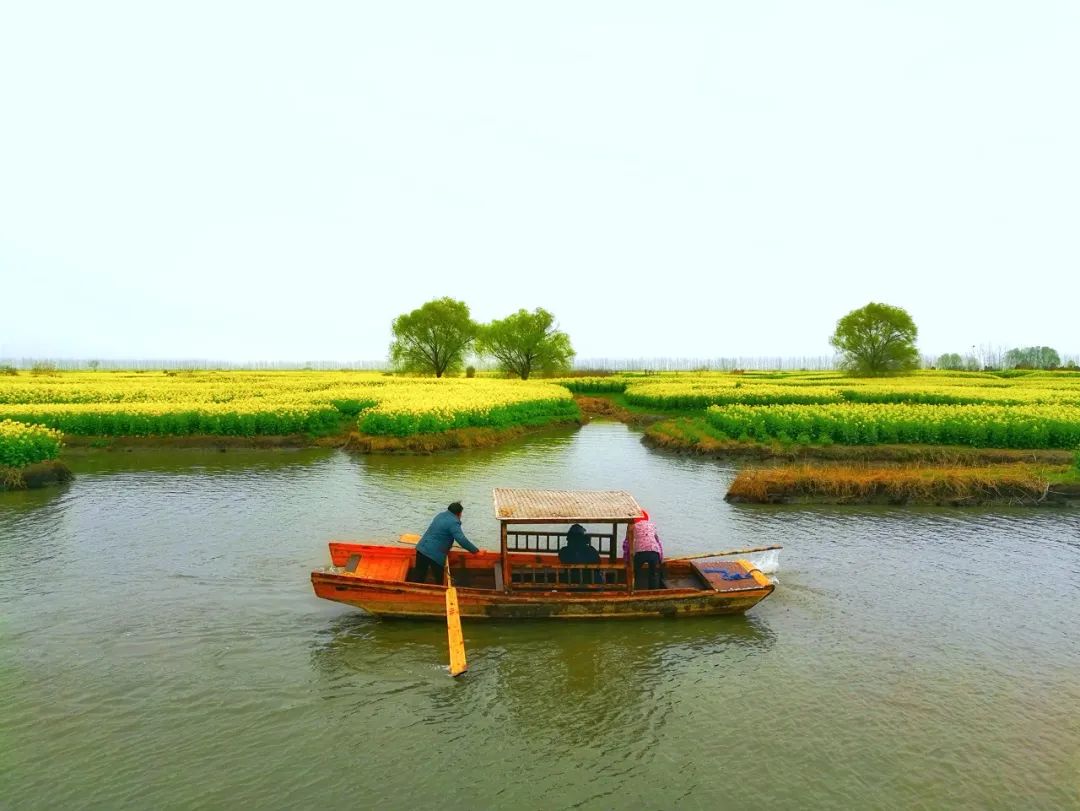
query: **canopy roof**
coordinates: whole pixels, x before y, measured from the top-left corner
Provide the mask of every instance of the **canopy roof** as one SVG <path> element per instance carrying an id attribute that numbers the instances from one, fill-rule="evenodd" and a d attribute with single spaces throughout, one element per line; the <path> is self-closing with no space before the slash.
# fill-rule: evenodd
<path id="1" fill-rule="evenodd" d="M 590 522 L 629 522 L 642 515 L 642 510 L 633 497 L 625 491 L 596 491 L 538 490 L 503 488 L 496 488 L 493 492 L 495 517 L 502 521 L 526 522 L 563 522 L 567 521 Z"/>

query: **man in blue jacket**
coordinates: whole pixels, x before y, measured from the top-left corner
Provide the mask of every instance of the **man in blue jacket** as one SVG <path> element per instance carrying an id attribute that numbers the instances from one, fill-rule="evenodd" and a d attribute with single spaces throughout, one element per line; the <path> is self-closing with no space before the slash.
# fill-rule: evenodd
<path id="1" fill-rule="evenodd" d="M 461 527 L 461 515 L 464 507 L 458 502 L 452 502 L 447 509 L 435 517 L 417 545 L 415 582 L 426 582 L 428 569 L 433 569 L 437 585 L 443 583 L 443 571 L 447 555 L 456 539 L 458 544 L 472 553 L 476 553 L 480 550 L 465 536 Z"/>

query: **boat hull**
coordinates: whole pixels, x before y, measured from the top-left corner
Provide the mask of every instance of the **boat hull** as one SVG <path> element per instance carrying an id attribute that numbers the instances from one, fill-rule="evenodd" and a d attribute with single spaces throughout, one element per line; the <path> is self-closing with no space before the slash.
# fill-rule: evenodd
<path id="1" fill-rule="evenodd" d="M 463 620 L 502 619 L 593 619 L 697 616 L 743 613 L 769 595 L 775 586 L 767 582 L 735 592 L 723 592 L 688 589 L 649 591 L 632 593 L 603 591 L 587 593 L 549 592 L 510 594 L 483 589 L 457 588 L 460 615 Z M 315 594 L 321 598 L 350 605 L 381 617 L 445 620 L 445 587 L 435 585 L 401 582 L 381 582 L 328 572 L 313 572 L 311 577 Z"/>

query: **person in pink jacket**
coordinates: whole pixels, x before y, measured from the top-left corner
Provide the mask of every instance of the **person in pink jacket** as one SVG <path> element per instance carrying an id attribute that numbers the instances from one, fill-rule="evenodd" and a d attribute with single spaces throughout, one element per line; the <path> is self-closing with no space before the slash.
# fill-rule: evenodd
<path id="1" fill-rule="evenodd" d="M 634 561 L 635 581 L 648 567 L 648 589 L 661 589 L 661 580 L 660 569 L 663 557 L 663 547 L 655 525 L 650 519 L 647 511 L 642 510 L 642 516 L 636 519 L 633 524 L 634 538 Z M 623 543 L 623 558 L 627 558 L 629 551 L 629 531 Z"/>

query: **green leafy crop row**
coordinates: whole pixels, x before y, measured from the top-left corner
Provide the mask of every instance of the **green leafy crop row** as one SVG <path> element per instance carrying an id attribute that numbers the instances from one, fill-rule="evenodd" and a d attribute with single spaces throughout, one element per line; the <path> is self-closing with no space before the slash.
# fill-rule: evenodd
<path id="1" fill-rule="evenodd" d="M 404 412 L 383 413 L 376 411 L 361 414 L 358 421 L 358 429 L 365 434 L 403 437 L 415 434 L 436 433 L 448 430 L 472 427 L 487 427 L 502 428 L 516 426 L 537 425 L 560 419 L 577 419 L 581 414 L 573 399 L 528 401 L 493 407 L 488 409 L 432 411 L 416 413 Z"/>
<path id="2" fill-rule="evenodd" d="M 731 438 L 762 440 L 773 439 L 811 443 L 858 445 L 902 443 L 955 445 L 1002 448 L 1074 448 L 1080 445 L 1080 409 L 1059 406 L 1039 407 L 896 405 L 864 405 L 847 404 L 839 406 L 781 405 L 752 407 L 743 405 L 711 406 L 705 416 L 712 426 Z"/>
<path id="3" fill-rule="evenodd" d="M 31 464 L 55 458 L 59 453 L 61 445 L 61 436 L 59 432 L 40 425 L 29 425 L 9 420 L 2 420 L 0 424 L 0 466 L 19 468 Z"/>

